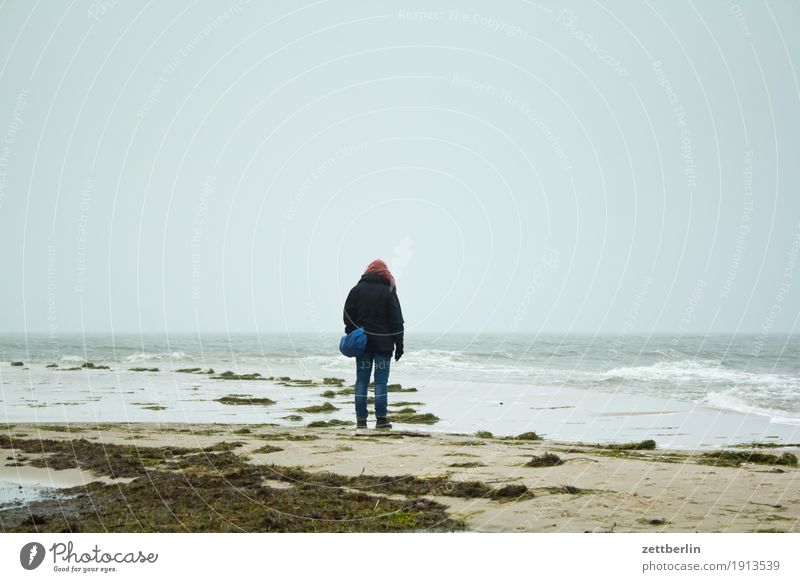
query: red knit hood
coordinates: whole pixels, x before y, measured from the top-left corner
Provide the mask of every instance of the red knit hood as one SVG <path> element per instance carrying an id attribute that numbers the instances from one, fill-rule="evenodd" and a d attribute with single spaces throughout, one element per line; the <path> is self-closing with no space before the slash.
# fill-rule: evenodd
<path id="1" fill-rule="evenodd" d="M 396 289 L 396 283 L 394 278 L 385 262 L 380 259 L 376 259 L 369 264 L 363 274 L 367 274 L 369 273 L 379 275 L 388 281 L 392 289 Z"/>

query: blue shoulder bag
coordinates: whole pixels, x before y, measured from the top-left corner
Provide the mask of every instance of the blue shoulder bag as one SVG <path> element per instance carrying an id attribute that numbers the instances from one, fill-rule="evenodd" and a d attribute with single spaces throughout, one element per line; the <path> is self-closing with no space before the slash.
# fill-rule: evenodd
<path id="1" fill-rule="evenodd" d="M 364 353 L 367 341 L 367 335 L 362 327 L 358 327 L 347 335 L 342 336 L 339 346 L 340 352 L 347 357 L 355 357 Z"/>

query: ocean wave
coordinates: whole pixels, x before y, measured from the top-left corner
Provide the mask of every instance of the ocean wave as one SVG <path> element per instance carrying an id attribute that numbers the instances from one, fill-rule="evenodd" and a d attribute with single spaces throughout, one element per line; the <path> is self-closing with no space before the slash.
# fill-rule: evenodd
<path id="1" fill-rule="evenodd" d="M 472 362 L 465 362 L 463 352 L 458 350 L 427 349 L 429 350 L 414 350 L 406 352 L 404 356 L 408 361 L 412 361 L 419 366 L 437 367 L 444 366 L 449 366 L 455 364 L 469 364 Z"/>
<path id="2" fill-rule="evenodd" d="M 708 393 L 703 400 L 704 404 L 720 409 L 725 410 L 768 417 L 771 422 L 786 424 L 800 425 L 800 411 L 793 412 L 765 406 L 746 400 L 747 396 L 738 393 L 733 390 L 714 392 Z"/>
<path id="3" fill-rule="evenodd" d="M 773 386 L 784 389 L 795 389 L 800 388 L 800 379 L 792 375 L 768 373 L 758 373 L 726 368 L 715 360 L 681 360 L 672 362 L 662 361 L 651 365 L 614 368 L 602 375 L 602 379 L 607 380 L 621 379 L 623 380 L 662 381 L 681 383 L 685 382 L 761 386 Z"/>
<path id="4" fill-rule="evenodd" d="M 149 361 L 189 361 L 194 360 L 194 357 L 182 351 L 175 351 L 173 352 L 149 353 L 143 352 L 130 355 L 124 358 L 127 363 L 133 363 Z"/>
<path id="5" fill-rule="evenodd" d="M 349 370 L 352 368 L 354 360 L 340 356 L 302 356 L 300 357 L 286 357 L 259 359 L 260 363 L 279 369 L 283 366 L 297 367 L 310 370 L 319 369 L 329 371 L 338 371 Z"/>

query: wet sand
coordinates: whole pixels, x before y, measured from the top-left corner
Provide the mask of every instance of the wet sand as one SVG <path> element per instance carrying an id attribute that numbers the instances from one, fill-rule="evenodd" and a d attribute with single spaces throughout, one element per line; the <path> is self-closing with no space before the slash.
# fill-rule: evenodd
<path id="1" fill-rule="evenodd" d="M 95 425 L 83 424 L 53 425 L 42 431 L 33 424 L 10 425 L 0 451 L 0 481 L 25 485 L 81 486 L 93 478 L 120 484 L 130 483 L 136 473 L 130 471 L 117 481 L 108 481 L 113 470 L 104 472 L 101 458 L 90 470 L 71 468 L 60 470 L 30 467 L 33 438 L 55 442 L 78 441 L 99 445 L 126 445 L 139 453 L 162 447 L 225 451 L 247 467 L 297 467 L 308 475 L 332 475 L 358 479 L 381 478 L 387 483 L 402 476 L 414 476 L 418 485 L 433 479 L 442 485 L 426 492 L 423 487 L 416 490 L 425 499 L 441 504 L 448 516 L 466 530 L 486 532 L 800 532 L 800 470 L 787 453 L 800 454 L 800 446 L 772 447 L 733 447 L 725 449 L 746 456 L 749 452 L 777 457 L 755 458 L 756 462 L 706 457 L 708 451 L 620 449 L 545 440 L 532 440 L 413 431 L 356 431 L 351 427 L 321 428 L 294 428 L 260 425 L 160 424 L 154 423 Z M 0 510 L 6 531 L 18 526 L 13 515 L 29 512 L 26 507 Z M 288 491 L 300 485 L 279 474 L 262 485 Z M 554 466 L 527 466 L 528 461 L 550 453 L 562 461 Z M 460 494 L 455 484 L 483 486 L 482 494 Z M 213 476 L 218 467 L 212 457 L 203 471 Z M 302 519 L 315 519 L 315 515 L 301 515 L 292 527 L 303 530 Z M 405 501 L 403 494 L 388 492 L 386 499 Z M 355 480 L 353 487 L 371 494 L 368 487 Z M 26 443 L 27 453 L 13 442 Z"/>
<path id="2" fill-rule="evenodd" d="M 86 367 L 52 368 L 37 363 L 29 367 L 0 367 L 4 389 L 0 401 L 0 423 L 75 423 L 108 422 L 161 423 L 224 423 L 228 424 L 271 423 L 298 429 L 317 419 L 304 409 L 327 403 L 324 420 L 354 421 L 353 385 L 347 377 L 322 377 L 320 369 L 306 377 L 271 376 L 249 367 L 238 374 L 217 366 L 215 370 L 200 367 L 153 371 L 158 368 L 109 368 L 87 362 Z M 440 377 L 417 381 L 404 377 L 403 384 L 391 384 L 399 391 L 389 393 L 390 414 L 396 417 L 399 409 L 410 405 L 417 412 L 439 418 L 425 428 L 437 433 L 460 433 L 486 429 L 496 434 L 511 435 L 533 430 L 549 438 L 565 441 L 615 442 L 656 438 L 664 447 L 687 450 L 712 449 L 747 441 L 800 442 L 800 424 L 792 420 L 718 409 L 703 404 L 611 390 L 452 380 Z"/>

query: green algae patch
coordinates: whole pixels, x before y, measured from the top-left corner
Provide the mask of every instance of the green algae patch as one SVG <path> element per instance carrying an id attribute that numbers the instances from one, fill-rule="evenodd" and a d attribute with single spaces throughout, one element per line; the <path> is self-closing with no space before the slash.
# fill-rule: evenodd
<path id="1" fill-rule="evenodd" d="M 303 388 L 320 386 L 324 384 L 322 384 L 310 379 L 293 379 L 289 377 L 283 377 L 277 378 L 277 383 L 281 385 L 287 387 L 296 387 Z M 334 384 L 334 386 L 338 386 L 338 384 Z"/>
<path id="2" fill-rule="evenodd" d="M 264 381 L 268 379 L 260 375 L 262 374 L 256 372 L 247 374 L 237 374 L 231 371 L 226 371 L 218 375 L 212 375 L 210 379 L 223 380 L 229 380 L 252 381 Z"/>
<path id="3" fill-rule="evenodd" d="M 338 395 L 335 391 L 331 390 L 328 390 L 323 392 L 320 396 L 327 398 L 334 398 Z"/>
<path id="4" fill-rule="evenodd" d="M 656 440 L 649 439 L 636 442 L 616 443 L 601 445 L 599 445 L 600 448 L 604 448 L 612 450 L 656 450 Z"/>
<path id="5" fill-rule="evenodd" d="M 796 455 L 787 452 L 779 455 L 749 451 L 733 451 L 723 450 L 703 453 L 698 463 L 719 466 L 737 467 L 743 463 L 749 463 L 771 465 L 798 466 L 798 459 Z"/>
<path id="6" fill-rule="evenodd" d="M 283 419 L 293 421 L 302 421 L 303 417 L 300 415 L 295 414 L 292 414 L 282 417 Z"/>
<path id="7" fill-rule="evenodd" d="M 417 412 L 416 410 L 410 407 L 404 407 L 404 408 L 394 411 L 393 410 L 393 414 L 397 416 L 410 415 L 416 414 Z"/>
<path id="8" fill-rule="evenodd" d="M 550 494 L 584 495 L 583 494 L 595 493 L 596 491 L 588 489 L 583 489 L 570 485 L 558 485 L 560 486 L 555 486 L 540 488 L 544 491 Z"/>
<path id="9" fill-rule="evenodd" d="M 394 413 L 393 419 L 402 424 L 435 424 L 441 419 L 432 413 L 400 414 L 398 413 Z"/>
<path id="10" fill-rule="evenodd" d="M 129 368 L 129 371 L 138 372 L 160 372 L 159 368 L 155 367 L 154 368 L 138 367 L 132 367 L 134 368 Z"/>
<path id="11" fill-rule="evenodd" d="M 517 501 L 534 498 L 533 492 L 524 484 L 509 484 L 492 491 L 491 496 L 494 499 L 502 501 L 508 501 L 512 500 Z"/>
<path id="12" fill-rule="evenodd" d="M 525 466 L 532 467 L 546 467 L 562 465 L 564 462 L 562 458 L 552 453 L 544 453 L 546 454 L 532 456 L 531 460 L 524 464 Z"/>
<path id="13" fill-rule="evenodd" d="M 307 426 L 310 428 L 334 427 L 339 426 L 351 426 L 355 424 L 353 421 L 336 419 L 332 419 L 330 420 L 320 420 L 311 422 Z"/>
<path id="14" fill-rule="evenodd" d="M 403 388 L 401 384 L 389 384 L 387 387 L 387 392 L 396 393 L 412 392 L 416 392 L 419 390 L 413 387 L 407 388 Z M 374 387 L 374 383 L 370 384 L 370 386 Z"/>
<path id="15" fill-rule="evenodd" d="M 276 440 L 299 441 L 306 441 L 317 440 L 320 438 L 316 435 L 310 434 L 297 434 L 289 432 L 275 432 L 265 434 L 257 435 L 257 438 L 261 440 Z"/>
<path id="16" fill-rule="evenodd" d="M 485 463 L 479 462 L 460 462 L 458 463 L 452 463 L 447 466 L 457 468 L 469 468 L 486 467 Z"/>
<path id="17" fill-rule="evenodd" d="M 126 467 L 124 472 L 135 478 L 130 482 L 107 485 L 97 482 L 61 491 L 58 498 L 31 502 L 23 508 L 10 508 L 0 511 L 0 527 L 7 532 L 360 532 L 453 531 L 465 529 L 465 521 L 451 518 L 440 503 L 419 496 L 458 493 L 490 496 L 493 491 L 480 482 L 450 483 L 444 478 L 389 477 L 385 476 L 351 477 L 329 473 L 310 473 L 297 468 L 272 465 L 252 465 L 231 451 L 209 452 L 166 447 L 137 449 L 139 456 L 132 455 L 134 447 L 78 441 L 19 440 L 15 447 L 45 454 L 51 459 L 68 457 L 71 464 L 107 475 L 109 468 Z M 288 489 L 263 485 L 266 480 L 290 482 L 295 486 Z M 389 498 L 388 494 L 405 495 L 403 499 Z"/>
<path id="18" fill-rule="evenodd" d="M 220 452 L 231 451 L 244 445 L 245 443 L 241 441 L 232 441 L 234 442 L 221 441 L 210 446 L 204 447 L 201 450 L 204 452 Z"/>
<path id="19" fill-rule="evenodd" d="M 757 442 L 754 441 L 752 442 L 735 444 L 730 446 L 737 448 L 796 448 L 800 447 L 800 443 L 784 443 L 786 444 L 771 442 Z"/>
<path id="20" fill-rule="evenodd" d="M 106 365 L 98 365 L 92 362 L 85 362 L 79 367 L 82 368 L 87 369 L 106 370 L 110 369 L 110 367 Z"/>
<path id="21" fill-rule="evenodd" d="M 323 384 L 326 385 L 341 386 L 344 384 L 345 380 L 340 378 L 332 377 L 326 377 L 324 378 L 323 379 Z"/>
<path id="22" fill-rule="evenodd" d="M 638 518 L 637 523 L 644 525 L 658 526 L 665 525 L 669 523 L 666 519 L 662 518 L 643 518 Z"/>
<path id="23" fill-rule="evenodd" d="M 454 446 L 482 446 L 487 443 L 484 443 L 480 441 L 455 441 L 451 443 Z"/>
<path id="24" fill-rule="evenodd" d="M 268 472 L 266 478 L 290 482 L 296 485 L 320 487 L 330 487 L 354 489 L 381 495 L 402 495 L 412 497 L 427 495 L 466 498 L 490 498 L 495 490 L 481 481 L 451 481 L 447 475 L 435 475 L 428 477 L 421 477 L 409 475 L 391 476 L 380 476 L 370 475 L 348 476 L 325 472 L 315 473 L 308 472 L 299 467 L 277 467 L 273 465 L 263 467 Z"/>
<path id="25" fill-rule="evenodd" d="M 252 453 L 257 454 L 267 454 L 285 450 L 279 447 L 267 444 L 252 451 Z"/>
<path id="26" fill-rule="evenodd" d="M 538 441 L 544 439 L 535 432 L 526 432 L 515 436 L 507 437 L 508 440 L 527 441 Z"/>
<path id="27" fill-rule="evenodd" d="M 229 405 L 271 405 L 275 403 L 275 401 L 268 398 L 258 398 L 235 395 L 228 395 L 217 399 L 214 401 Z"/>
<path id="28" fill-rule="evenodd" d="M 402 439 L 405 437 L 430 438 L 431 434 L 427 433 L 397 430 L 393 430 L 389 431 L 372 431 L 368 433 L 354 433 L 353 436 L 368 440 L 384 438 L 397 439 Z"/>
<path id="29" fill-rule="evenodd" d="M 475 432 L 473 436 L 477 438 L 492 438 L 495 436 L 489 431 L 484 430 L 480 430 Z"/>
<path id="30" fill-rule="evenodd" d="M 328 402 L 323 403 L 325 404 L 319 405 L 314 405 L 302 408 L 296 409 L 297 412 L 314 413 L 319 413 L 332 412 L 340 409 Z"/>
<path id="31" fill-rule="evenodd" d="M 38 424 L 34 427 L 39 431 L 61 432 L 78 433 L 85 432 L 82 428 L 65 423 L 66 424 Z"/>
<path id="32" fill-rule="evenodd" d="M 166 446 L 156 448 L 131 445 L 114 445 L 93 442 L 84 438 L 76 439 L 31 439 L 13 438 L 0 434 L 0 447 L 21 451 L 34 455 L 29 464 L 35 467 L 48 468 L 55 470 L 70 469 L 90 470 L 99 475 L 109 475 L 114 478 L 123 477 L 140 477 L 148 467 L 154 467 L 169 459 L 197 451 L 193 448 Z M 108 452 L 113 451 L 113 455 Z"/>

